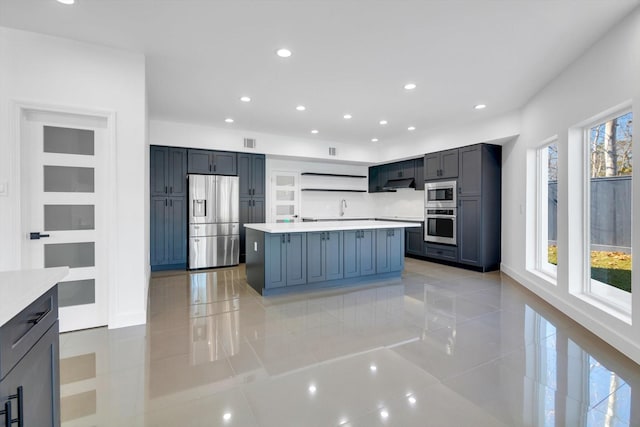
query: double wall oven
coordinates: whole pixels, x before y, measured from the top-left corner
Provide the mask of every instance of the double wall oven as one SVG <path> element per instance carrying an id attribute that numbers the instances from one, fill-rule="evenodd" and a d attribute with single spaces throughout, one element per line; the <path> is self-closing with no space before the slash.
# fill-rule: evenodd
<path id="1" fill-rule="evenodd" d="M 457 184 L 457 180 L 449 181 L 425 182 L 425 214 L 424 241 L 430 242 L 457 245 L 456 234 Z"/>

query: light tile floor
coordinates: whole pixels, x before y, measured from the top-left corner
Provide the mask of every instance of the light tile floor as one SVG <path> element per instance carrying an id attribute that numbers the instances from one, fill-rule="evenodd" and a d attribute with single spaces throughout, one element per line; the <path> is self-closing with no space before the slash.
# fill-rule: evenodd
<path id="1" fill-rule="evenodd" d="M 177 272 L 154 274 L 150 284 L 149 323 L 145 326 L 111 330 L 100 328 L 61 335 L 61 381 L 63 426 L 278 426 L 640 426 L 640 367 L 499 272 L 483 274 L 407 258 L 402 280 L 369 286 L 300 293 L 263 298 L 247 285 L 243 266 L 195 273 Z"/>

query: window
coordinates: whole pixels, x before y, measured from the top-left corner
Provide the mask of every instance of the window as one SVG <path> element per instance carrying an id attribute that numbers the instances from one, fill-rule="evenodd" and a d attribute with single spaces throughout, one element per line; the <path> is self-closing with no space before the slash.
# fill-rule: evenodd
<path id="1" fill-rule="evenodd" d="M 554 137 L 537 150 L 536 157 L 537 184 L 536 243 L 536 269 L 540 272 L 555 278 L 557 274 L 557 232 L 558 182 L 558 147 L 557 138 Z"/>
<path id="2" fill-rule="evenodd" d="M 632 216 L 632 173 L 633 164 L 632 141 L 632 112 L 627 112 L 616 114 L 589 126 L 585 129 L 588 152 L 588 173 L 585 197 L 587 204 L 585 211 L 588 236 L 585 261 L 589 279 L 587 292 L 602 297 L 609 302 L 628 300 L 630 307 L 632 245 L 631 238 Z"/>

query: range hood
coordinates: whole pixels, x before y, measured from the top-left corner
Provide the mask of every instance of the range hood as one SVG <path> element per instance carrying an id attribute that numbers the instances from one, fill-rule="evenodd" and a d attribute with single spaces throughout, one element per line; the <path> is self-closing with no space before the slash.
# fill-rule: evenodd
<path id="1" fill-rule="evenodd" d="M 402 178 L 400 179 L 392 179 L 387 181 L 383 187 L 383 189 L 388 190 L 392 190 L 410 188 L 415 188 L 415 182 L 414 178 Z"/>

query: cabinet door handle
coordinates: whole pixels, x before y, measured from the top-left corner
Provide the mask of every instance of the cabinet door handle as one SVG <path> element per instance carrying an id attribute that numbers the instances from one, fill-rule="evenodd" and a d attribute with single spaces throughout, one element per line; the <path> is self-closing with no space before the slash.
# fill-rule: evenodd
<path id="1" fill-rule="evenodd" d="M 287 243 L 290 243 L 291 239 L 290 238 L 290 234 L 287 234 Z"/>
<path id="2" fill-rule="evenodd" d="M 281 239 L 281 243 L 284 244 L 285 242 L 285 235 L 283 234 Z"/>
<path id="3" fill-rule="evenodd" d="M 321 240 L 324 241 L 325 239 L 325 233 L 323 232 L 321 232 Z"/>
<path id="4" fill-rule="evenodd" d="M 165 195 L 168 191 L 168 188 L 169 187 L 165 186 Z"/>
<path id="5" fill-rule="evenodd" d="M 212 170 L 212 166 L 213 165 L 209 164 L 209 169 L 210 173 Z"/>
<path id="6" fill-rule="evenodd" d="M 330 232 L 327 232 L 326 235 L 326 239 L 329 240 L 330 240 Z"/>
<path id="7" fill-rule="evenodd" d="M 36 313 L 37 317 L 35 319 L 31 319 L 26 323 L 31 323 L 35 325 L 37 324 L 44 319 L 51 310 L 50 309 L 45 311 Z"/>
<path id="8" fill-rule="evenodd" d="M 24 427 L 23 414 L 23 386 L 19 386 L 17 389 L 17 393 L 13 395 L 9 395 L 8 399 L 5 403 L 3 411 L 0 411 L 0 415 L 4 414 L 5 418 L 5 426 L 10 427 L 12 424 L 17 423 L 18 427 Z M 17 399 L 17 403 L 18 417 L 13 419 L 12 415 L 12 409 L 11 400 Z"/>

